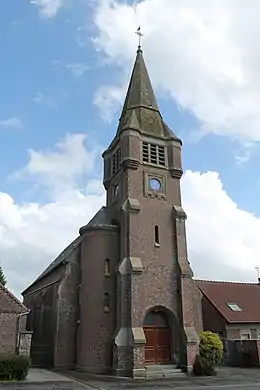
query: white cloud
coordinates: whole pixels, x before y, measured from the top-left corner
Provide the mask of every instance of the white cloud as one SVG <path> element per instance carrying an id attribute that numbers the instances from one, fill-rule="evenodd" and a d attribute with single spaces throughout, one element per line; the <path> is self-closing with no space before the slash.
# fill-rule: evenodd
<path id="1" fill-rule="evenodd" d="M 29 164 L 22 170 L 23 174 L 33 178 L 39 184 L 52 193 L 52 200 L 43 204 L 33 203 L 19 204 L 8 194 L 0 192 L 0 260 L 6 274 L 10 288 L 17 294 L 38 276 L 43 270 L 54 258 L 60 252 L 77 236 L 79 228 L 88 222 L 98 209 L 105 204 L 105 196 L 101 182 L 101 178 L 95 179 L 97 160 L 100 156 L 100 147 L 93 148 L 83 134 L 74 134 L 66 137 L 57 144 L 54 150 L 48 151 L 29 151 Z M 182 182 L 184 208 L 188 216 L 187 224 L 189 257 L 196 276 L 201 278 L 243 280 L 253 280 L 257 277 L 253 266 L 259 265 L 260 251 L 260 243 L 257 233 L 260 229 L 260 219 L 253 215 L 238 208 L 225 191 L 218 173 L 214 172 L 203 173 L 188 171 L 184 174 Z"/>
<path id="2" fill-rule="evenodd" d="M 44 185 L 53 194 L 64 195 L 63 196 L 72 190 L 76 189 L 81 177 L 85 178 L 87 174 L 93 173 L 95 168 L 96 158 L 101 154 L 100 147 L 97 146 L 90 150 L 86 148 L 86 142 L 87 138 L 86 134 L 78 133 L 69 134 L 57 143 L 54 150 L 41 151 L 29 150 L 29 161 L 27 165 L 13 174 L 13 178 L 20 179 L 31 179 L 39 185 Z M 89 145 L 91 145 L 91 140 L 88 140 Z"/>
<path id="3" fill-rule="evenodd" d="M 260 113 L 258 105 L 260 98 L 260 80 L 259 73 L 260 51 L 260 29 L 259 22 L 260 4 L 258 0 L 251 0 L 250 6 L 243 0 L 196 0 L 143 0 L 131 5 L 114 0 L 99 0 L 94 19 L 98 32 L 94 40 L 98 49 L 105 53 L 110 60 L 122 68 L 123 73 L 132 65 L 134 53 L 137 45 L 137 40 L 134 35 L 134 26 L 141 25 L 144 35 L 143 43 L 144 53 L 154 85 L 162 87 L 184 108 L 193 112 L 200 122 L 204 133 L 211 132 L 251 142 L 260 141 Z"/>
<path id="4" fill-rule="evenodd" d="M 39 8 L 40 15 L 46 18 L 54 18 L 64 5 L 65 1 L 63 0 L 30 0 L 30 3 L 33 4 L 37 5 Z"/>
<path id="5" fill-rule="evenodd" d="M 119 104 L 122 104 L 122 100 L 125 94 L 125 88 L 120 86 L 110 85 L 106 85 L 98 88 L 95 94 L 94 99 L 94 103 L 98 108 L 104 121 L 108 122 L 112 122 L 113 117 L 117 110 Z"/>
<path id="6" fill-rule="evenodd" d="M 6 274 L 9 286 L 18 294 L 52 261 L 54 257 L 72 241 L 78 234 L 79 228 L 88 222 L 105 201 L 105 197 L 100 180 L 94 179 L 97 165 L 96 157 L 101 155 L 98 145 L 94 149 L 89 139 L 86 148 L 86 135 L 80 134 L 69 134 L 55 146 L 54 150 L 46 151 L 29 150 L 29 161 L 26 167 L 15 173 L 16 178 L 30 178 L 43 190 L 46 189 L 52 200 L 44 204 L 33 203 L 19 204 L 8 194 L 0 192 L 0 261 Z"/>
<path id="7" fill-rule="evenodd" d="M 183 196 L 183 204 L 188 217 L 187 223 L 188 241 L 188 245 L 191 262 L 197 277 L 213 279 L 240 280 L 256 279 L 256 273 L 254 267 L 259 265 L 260 253 L 260 243 L 256 232 L 260 229 L 260 219 L 246 211 L 239 209 L 237 205 L 228 195 L 225 191 L 218 172 L 208 172 L 203 174 L 198 172 L 186 171 L 182 182 Z"/>
<path id="8" fill-rule="evenodd" d="M 4 120 L 0 120 L 0 127 L 8 127 L 15 128 L 19 129 L 23 127 L 23 125 L 20 119 L 16 117 L 11 117 Z"/>

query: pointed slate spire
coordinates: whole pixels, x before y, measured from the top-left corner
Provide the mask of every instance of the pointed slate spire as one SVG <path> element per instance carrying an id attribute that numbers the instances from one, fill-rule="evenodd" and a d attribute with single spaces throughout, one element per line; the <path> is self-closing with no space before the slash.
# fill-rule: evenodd
<path id="1" fill-rule="evenodd" d="M 140 45 L 139 44 L 133 69 L 128 88 L 120 119 L 116 137 L 125 129 L 129 128 L 138 130 L 142 133 L 156 137 L 171 139 L 178 139 L 178 138 L 163 121 L 155 96 L 147 69 L 145 63 Z"/>
<path id="2" fill-rule="evenodd" d="M 127 93 L 122 112 L 121 117 L 125 114 L 127 110 L 143 107 L 144 108 L 152 109 L 159 112 L 158 106 L 153 90 L 147 69 L 144 60 L 143 53 L 139 45 L 137 52 L 136 58 L 133 69 Z"/>

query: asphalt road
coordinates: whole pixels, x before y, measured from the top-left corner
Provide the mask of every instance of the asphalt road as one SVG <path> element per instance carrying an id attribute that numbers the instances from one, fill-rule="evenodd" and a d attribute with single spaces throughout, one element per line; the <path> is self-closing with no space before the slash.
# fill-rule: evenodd
<path id="1" fill-rule="evenodd" d="M 168 390 L 172 389 L 177 390 L 204 390 L 207 388 L 210 390 L 256 390 L 260 388 L 260 383 L 253 384 L 253 383 L 248 384 L 244 383 L 242 384 L 220 385 L 211 385 L 191 386 L 187 387 L 183 386 L 175 386 L 172 382 L 171 384 L 153 385 L 142 384 L 138 387 L 132 387 L 133 390 Z M 52 384 L 38 384 L 40 385 L 26 383 L 22 384 L 9 383 L 8 385 L 0 384 L 0 389 L 3 390 L 104 390 L 108 389 L 104 383 L 101 387 L 96 387 L 75 383 L 76 384 L 61 383 L 56 385 Z M 125 386 L 121 387 L 121 386 L 118 382 L 117 386 L 117 390 L 125 389 Z M 126 387 L 130 390 L 131 390 L 131 387 Z M 111 389 L 111 387 L 108 388 Z"/>

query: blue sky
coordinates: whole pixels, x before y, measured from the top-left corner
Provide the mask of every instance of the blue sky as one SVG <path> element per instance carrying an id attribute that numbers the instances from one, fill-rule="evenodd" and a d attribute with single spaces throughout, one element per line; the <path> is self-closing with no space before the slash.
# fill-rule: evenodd
<path id="1" fill-rule="evenodd" d="M 6 273 L 10 287 L 17 293 L 27 286 L 59 252 L 77 235 L 79 226 L 86 223 L 104 202 L 101 153 L 114 136 L 137 45 L 136 29 L 140 23 L 144 32 L 143 45 L 144 55 L 164 119 L 183 141 L 183 198 L 188 217 L 189 253 L 196 276 L 209 278 L 253 280 L 260 253 L 256 230 L 260 227 L 259 184 L 259 163 L 260 116 L 257 103 L 260 96 L 260 82 L 258 76 L 258 55 L 255 43 L 260 40 L 260 29 L 252 14 L 240 0 L 228 2 L 213 0 L 210 9 L 206 0 L 201 0 L 196 7 L 189 0 L 177 1 L 161 0 L 164 4 L 159 5 L 158 0 L 132 2 L 104 0 L 37 0 L 17 2 L 7 0 L 1 5 L 0 20 L 0 38 L 1 50 L 0 73 L 2 101 L 0 108 L 0 150 L 1 154 L 0 175 L 0 261 Z M 247 12 L 251 25 L 241 25 L 241 18 Z M 24 275 L 20 273 L 24 260 L 29 273 Z M 205 259 L 213 263 L 205 271 Z M 209 235 L 207 245 L 204 236 Z"/>

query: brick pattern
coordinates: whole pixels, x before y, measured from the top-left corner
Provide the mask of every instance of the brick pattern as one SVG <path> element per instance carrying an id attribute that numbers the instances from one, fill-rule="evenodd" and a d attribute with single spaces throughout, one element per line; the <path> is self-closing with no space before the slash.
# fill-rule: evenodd
<path id="1" fill-rule="evenodd" d="M 65 265 L 61 265 L 51 273 L 47 275 L 29 288 L 24 296 L 24 302 L 31 311 L 28 318 L 28 329 L 33 331 L 31 346 L 31 356 L 32 364 L 38 366 L 51 367 L 55 364 L 56 346 L 57 346 L 56 342 L 57 333 L 56 326 L 59 322 L 59 315 L 57 308 L 58 289 L 60 281 L 63 277 L 65 270 Z"/>
<path id="2" fill-rule="evenodd" d="M 19 342 L 18 351 L 19 355 L 23 355 L 29 357 L 30 357 L 31 345 L 32 336 L 32 332 L 21 332 L 19 335 Z"/>
<path id="3" fill-rule="evenodd" d="M 188 373 L 191 373 L 193 368 L 193 365 L 195 361 L 196 356 L 198 353 L 198 345 L 195 343 L 187 343 L 187 369 Z"/>
<path id="4" fill-rule="evenodd" d="M 133 359 L 133 347 L 127 346 L 129 347 L 115 346 L 114 349 L 114 355 L 115 353 L 114 361 L 117 365 L 113 367 L 116 373 L 120 374 L 120 372 L 131 372 L 133 368 L 133 363 L 132 365 Z"/>
<path id="5" fill-rule="evenodd" d="M 26 312 L 27 308 L 11 293 L 8 289 L 1 284 L 0 285 L 0 314 L 1 312 L 10 313 L 17 313 Z"/>
<path id="6" fill-rule="evenodd" d="M 56 330 L 56 340 L 55 363 L 55 367 L 71 368 L 75 366 L 76 362 L 76 346 L 78 326 L 77 322 L 79 318 L 79 294 L 80 272 L 80 245 L 71 255 L 66 265 L 64 275 L 59 285 L 57 293 L 57 304 L 56 304 L 58 315 L 58 320 Z"/>
<path id="7" fill-rule="evenodd" d="M 144 364 L 143 364 L 145 360 L 145 346 L 143 345 L 135 345 L 133 349 L 133 369 L 139 369 L 143 368 Z"/>
<path id="8" fill-rule="evenodd" d="M 18 333 L 25 328 L 26 316 L 20 317 L 20 313 L 26 313 L 28 310 L 8 289 L 0 284 L 0 353 L 16 353 L 17 351 Z"/>
<path id="9" fill-rule="evenodd" d="M 17 331 L 18 321 L 19 315 L 15 313 L 0 313 L 0 353 L 15 353 L 16 351 L 17 335 Z"/>
<path id="10" fill-rule="evenodd" d="M 87 232 L 82 236 L 81 259 L 81 268 L 82 272 L 80 293 L 79 298 L 80 322 L 78 326 L 78 339 L 77 366 L 87 371 L 91 371 L 95 370 L 105 372 L 112 367 L 112 353 L 113 339 L 115 332 L 116 306 L 116 279 L 115 270 L 118 263 L 118 236 L 116 231 L 104 230 Z M 105 259 L 110 259 L 111 273 L 110 277 L 106 277 L 104 273 Z M 104 293 L 109 293 L 109 311 L 104 311 Z"/>
<path id="11" fill-rule="evenodd" d="M 165 171 L 167 193 L 165 199 L 152 199 L 144 197 L 144 189 L 143 182 L 145 172 L 155 175 L 162 175 L 162 169 L 141 165 L 137 170 L 133 169 L 121 174 L 120 183 L 122 190 L 122 204 L 127 197 L 139 200 L 140 211 L 134 214 L 129 211 L 121 213 L 119 221 L 122 231 L 126 238 L 121 244 L 121 258 L 130 256 L 140 258 L 143 266 L 141 273 L 131 275 L 131 287 L 121 284 L 118 294 L 124 308 L 119 321 L 129 327 L 142 327 L 146 313 L 153 308 L 160 308 L 168 314 L 169 318 L 173 318 L 172 322 L 179 325 L 183 322 L 183 327 L 194 328 L 194 332 L 201 330 L 202 320 L 200 302 L 199 298 L 193 294 L 196 287 L 191 277 L 191 273 L 187 258 L 185 223 L 181 221 L 179 230 L 174 237 L 174 222 L 172 212 L 173 204 L 180 205 L 180 187 L 179 180 L 172 178 L 169 172 Z M 173 347 L 172 354 L 176 360 L 181 359 L 179 351 L 186 348 L 186 360 L 185 365 L 192 365 L 198 350 L 198 345 L 196 341 L 185 343 L 185 336 L 181 344 L 175 326 L 173 339 L 178 340 Z M 144 346 L 140 349 L 144 352 L 139 354 L 140 346 L 134 346 L 132 371 L 137 363 L 138 368 L 144 368 L 145 364 L 144 351 Z M 122 156 L 126 155 L 135 160 L 139 158 L 137 153 L 136 142 L 123 143 Z M 154 225 L 160 226 L 160 247 L 155 247 L 154 242 Z M 180 262 L 182 267 L 181 274 L 177 273 Z M 122 364 L 117 355 L 117 365 Z M 129 291 L 131 295 L 130 304 L 128 298 Z M 124 147 L 131 148 L 126 151 Z M 179 277 L 183 273 L 185 277 Z M 175 159 L 175 164 L 179 164 Z M 188 276 L 186 278 L 185 269 Z"/>

